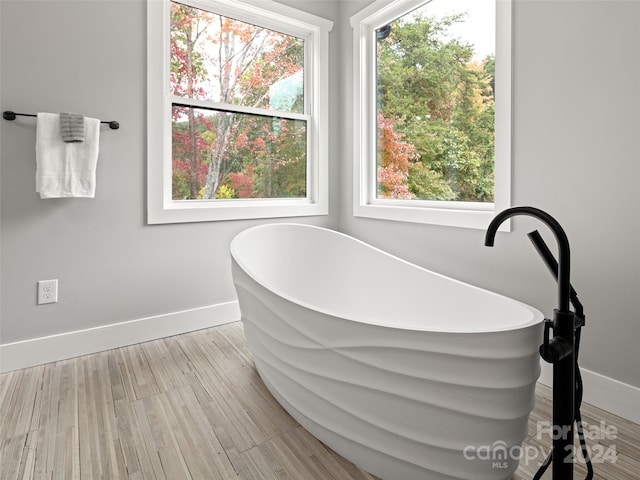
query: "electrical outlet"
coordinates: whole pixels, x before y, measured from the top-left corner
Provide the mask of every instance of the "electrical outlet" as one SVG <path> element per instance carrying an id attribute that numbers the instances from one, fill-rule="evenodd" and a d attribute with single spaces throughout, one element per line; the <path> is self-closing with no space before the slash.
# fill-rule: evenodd
<path id="1" fill-rule="evenodd" d="M 57 278 L 52 280 L 43 280 L 37 282 L 38 286 L 38 299 L 37 303 L 40 304 L 56 303 L 58 300 L 58 282 Z"/>

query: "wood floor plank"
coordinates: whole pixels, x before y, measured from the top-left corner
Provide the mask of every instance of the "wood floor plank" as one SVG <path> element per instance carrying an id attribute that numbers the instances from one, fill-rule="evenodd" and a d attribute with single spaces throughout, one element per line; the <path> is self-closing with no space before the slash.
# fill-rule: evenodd
<path id="1" fill-rule="evenodd" d="M 143 445 L 143 442 L 138 443 L 134 431 L 135 427 L 135 423 L 132 417 L 131 407 L 128 402 L 120 401 L 115 403 L 115 413 L 118 443 L 119 448 L 122 456 L 123 467 L 128 477 L 137 480 L 145 477 L 144 473 L 144 469 L 141 463 L 138 447 Z M 147 471 L 152 472 L 151 465 L 147 462 Z"/>
<path id="2" fill-rule="evenodd" d="M 124 387 L 128 398 L 132 400 L 136 400 L 157 394 L 162 391 L 157 382 L 144 351 L 140 344 L 136 344 L 119 349 L 121 357 L 120 364 Z"/>
<path id="3" fill-rule="evenodd" d="M 25 456 L 25 448 L 28 434 L 17 435 L 3 441 L 0 445 L 0 465 L 3 477 L 9 480 L 14 480 L 20 478 L 20 471 L 23 457 Z"/>
<path id="4" fill-rule="evenodd" d="M 210 424 L 208 423 L 206 415 L 191 386 L 185 386 L 175 393 L 179 394 L 182 400 L 181 408 L 182 418 L 188 418 L 187 433 L 197 439 L 199 453 L 208 465 L 213 469 L 213 478 L 232 478 L 236 471 L 229 455 L 223 447 Z"/>
<path id="5" fill-rule="evenodd" d="M 197 408 L 187 409 L 180 391 L 173 390 L 157 397 L 161 403 L 167 424 L 171 431 L 174 444 L 184 461 L 192 478 L 216 478 L 219 473 L 214 462 L 210 462 L 205 452 L 211 452 L 212 448 L 206 436 L 202 435 L 194 420 L 192 412 L 197 414 Z"/>
<path id="6" fill-rule="evenodd" d="M 0 480 L 83 480 L 87 479 L 168 480 L 380 480 L 351 463 L 324 445 L 298 424 L 274 399 L 258 376 L 240 322 L 0 375 Z M 595 480 L 640 480 L 640 426 L 584 403 L 582 413 L 589 433 L 597 438 L 587 440 L 590 449 L 600 457 L 594 457 Z M 552 444 L 548 432 L 552 406 L 552 391 L 539 384 L 523 448 L 533 449 L 535 458 L 523 459 L 512 480 L 530 480 Z M 579 462 L 575 468 L 575 479 L 584 478 L 585 465 Z M 602 459 L 602 452 L 615 452 L 615 456 Z M 551 468 L 542 479 L 551 480 Z"/>
<path id="7" fill-rule="evenodd" d="M 166 480 L 158 452 L 159 447 L 156 443 L 149 421 L 149 418 L 144 404 L 144 400 L 138 400 L 128 404 L 130 411 L 130 417 L 132 424 L 131 430 L 134 434 L 134 442 L 140 467 L 144 477 L 160 480 Z"/>
<path id="8" fill-rule="evenodd" d="M 187 384 L 187 378 L 185 377 L 179 364 L 176 363 L 166 343 L 162 340 L 150 342 L 144 343 L 139 346 L 147 359 L 151 374 L 153 375 L 155 384 L 157 385 L 160 392 L 167 392 Z"/>
<path id="9" fill-rule="evenodd" d="M 240 477 L 244 480 L 278 480 L 279 478 L 275 470 L 267 457 L 271 454 L 265 455 L 265 450 L 267 450 L 264 444 L 253 447 L 253 448 L 241 453 L 246 468 L 239 470 Z"/>
<path id="10" fill-rule="evenodd" d="M 6 382 L 3 382 L 6 386 L 2 404 L 0 406 L 3 412 L 13 412 L 10 417 L 3 415 L 0 421 L 0 438 L 6 438 L 27 433 L 32 430 L 32 425 L 34 417 L 38 411 L 38 392 L 40 389 L 44 367 L 40 366 L 15 372 Z"/>
<path id="11" fill-rule="evenodd" d="M 28 368 L 23 370 L 19 370 L 7 372 L 1 375 L 0 376 L 0 408 L 4 409 L 8 407 L 8 399 L 12 397 L 15 391 L 19 376 L 30 370 Z M 2 433 L 3 426 L 6 420 L 7 419 L 0 419 L 0 433 Z"/>

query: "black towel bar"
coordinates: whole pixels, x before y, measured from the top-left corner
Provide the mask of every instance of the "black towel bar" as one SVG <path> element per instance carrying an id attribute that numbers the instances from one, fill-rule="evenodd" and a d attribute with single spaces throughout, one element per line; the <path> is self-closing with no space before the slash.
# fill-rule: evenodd
<path id="1" fill-rule="evenodd" d="M 18 113 L 11 111 L 3 111 L 3 118 L 10 121 L 15 120 L 16 116 L 38 117 L 36 114 L 32 114 Z M 104 124 L 108 124 L 110 129 L 119 129 L 119 122 L 115 121 L 101 121 L 100 123 Z"/>

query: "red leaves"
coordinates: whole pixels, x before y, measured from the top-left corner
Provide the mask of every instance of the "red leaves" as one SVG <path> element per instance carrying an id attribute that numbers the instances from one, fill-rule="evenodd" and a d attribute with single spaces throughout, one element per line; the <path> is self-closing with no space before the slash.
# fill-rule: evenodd
<path id="1" fill-rule="evenodd" d="M 379 196 L 384 198 L 410 199 L 414 197 L 409 191 L 407 183 L 409 169 L 411 165 L 418 157 L 415 146 L 402 140 L 404 135 L 395 131 L 393 121 L 384 117 L 383 113 L 378 113 L 378 163 L 377 176 Z"/>
<path id="2" fill-rule="evenodd" d="M 254 172 L 255 166 L 249 166 L 245 172 L 231 173 L 229 175 L 229 179 L 226 183 L 229 187 L 234 189 L 239 198 L 253 198 L 257 195 L 254 194 L 255 181 Z"/>

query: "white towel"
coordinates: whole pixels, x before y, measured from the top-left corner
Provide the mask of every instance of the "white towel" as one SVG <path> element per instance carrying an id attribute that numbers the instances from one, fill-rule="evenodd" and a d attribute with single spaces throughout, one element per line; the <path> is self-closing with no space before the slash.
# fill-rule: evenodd
<path id="1" fill-rule="evenodd" d="M 36 150 L 36 192 L 40 192 L 40 198 L 83 197 L 95 197 L 96 172 L 99 144 L 100 121 L 97 119 L 85 117 L 85 140 L 81 143 L 65 143 L 62 139 L 60 132 L 60 115 L 51 113 L 39 113 L 37 115 Z"/>

